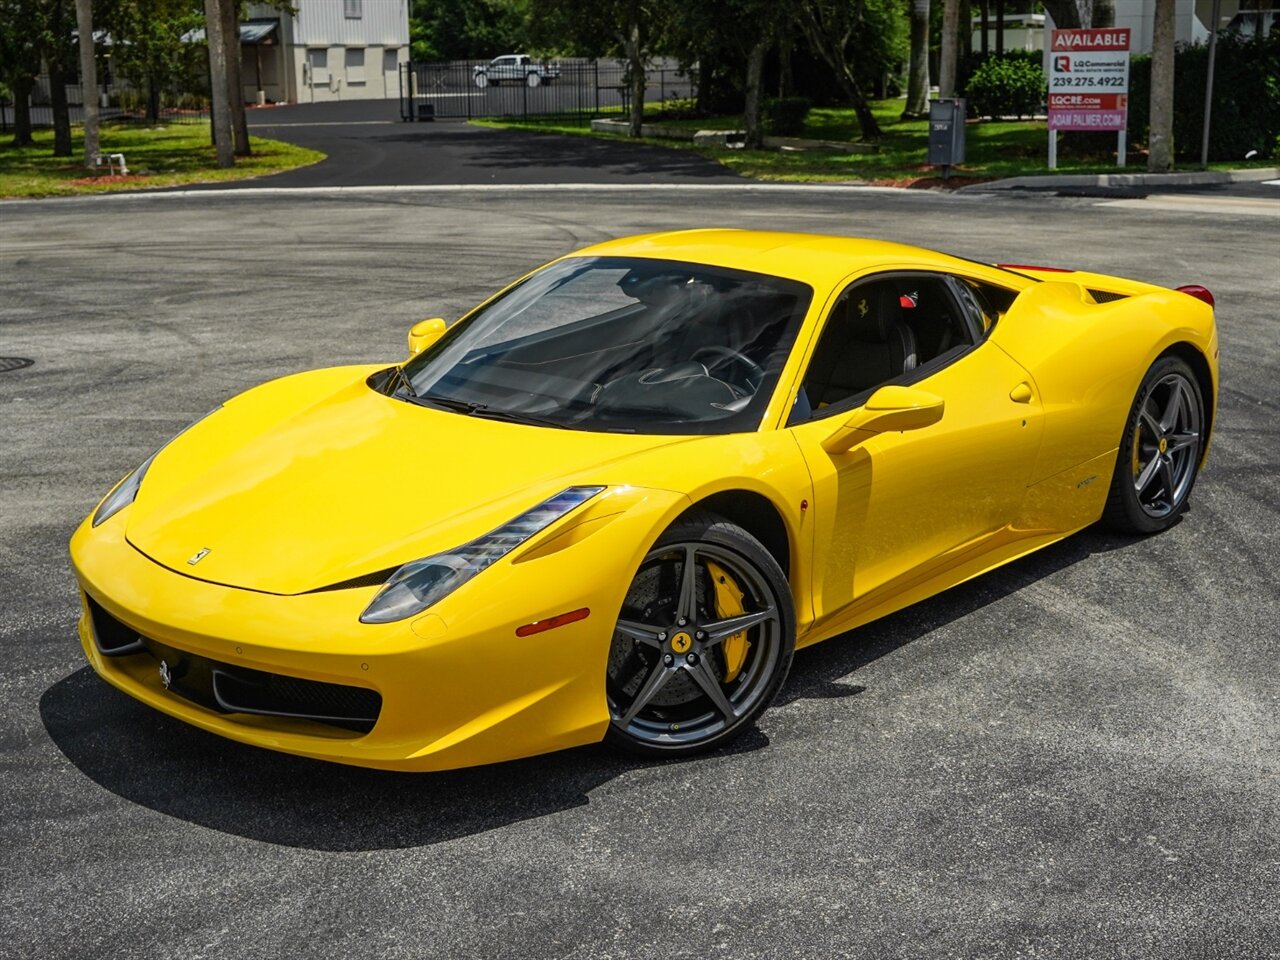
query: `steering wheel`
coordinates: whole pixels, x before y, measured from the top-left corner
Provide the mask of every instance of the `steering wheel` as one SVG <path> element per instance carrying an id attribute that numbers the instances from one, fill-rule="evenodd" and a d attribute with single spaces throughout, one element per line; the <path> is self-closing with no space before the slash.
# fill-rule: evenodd
<path id="1" fill-rule="evenodd" d="M 765 375 L 762 367 L 740 351 L 717 345 L 700 347 L 693 355 L 693 360 L 706 354 L 715 357 L 707 366 L 709 373 L 722 365 L 739 364 L 743 369 L 745 374 L 744 379 L 750 393 L 754 393 L 760 387 Z"/>

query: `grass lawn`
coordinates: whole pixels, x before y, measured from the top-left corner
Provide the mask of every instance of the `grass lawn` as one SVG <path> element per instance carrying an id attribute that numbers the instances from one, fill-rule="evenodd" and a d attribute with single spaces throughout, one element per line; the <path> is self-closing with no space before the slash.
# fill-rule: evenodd
<path id="1" fill-rule="evenodd" d="M 941 171 L 926 165 L 928 120 L 901 121 L 902 99 L 874 101 L 872 107 L 883 132 L 879 153 L 844 154 L 822 151 L 756 151 L 693 146 L 690 142 L 648 139 L 640 141 L 680 149 L 694 150 L 748 177 L 762 180 L 822 182 L 855 181 L 901 185 L 936 185 Z M 967 125 L 966 162 L 952 171 L 954 184 L 1016 176 L 1047 173 L 1048 134 L 1044 120 L 971 122 Z M 1067 134 L 1059 144 L 1058 173 L 1107 173 L 1122 172 L 1104 153 L 1108 144 L 1114 156 L 1114 136 Z M 857 140 L 858 128 L 851 108 L 815 108 L 808 113 L 803 138 L 848 141 Z M 612 138 L 620 135 L 591 132 L 588 121 L 532 120 L 516 122 L 497 120 L 472 121 L 489 126 Z M 661 120 L 655 122 L 698 129 L 740 129 L 741 117 L 732 116 L 691 120 Z M 1274 165 L 1274 160 L 1261 163 L 1234 163 L 1210 164 L 1211 170 L 1257 165 Z M 1145 168 L 1131 163 L 1124 171 L 1144 172 Z M 1092 156 L 1082 149 L 1088 143 Z M 647 106 L 656 112 L 657 103 Z"/>
<path id="2" fill-rule="evenodd" d="M 34 131 L 35 145 L 21 148 L 12 146 L 10 135 L 0 142 L 0 198 L 55 196 L 160 187 L 257 177 L 315 163 L 325 158 L 324 153 L 277 141 L 251 137 L 254 156 L 236 159 L 234 168 L 218 169 L 207 123 L 146 127 L 135 124 L 103 124 L 99 147 L 103 153 L 124 153 L 130 174 L 126 177 L 97 176 L 80 165 L 83 144 L 81 128 L 73 128 L 73 157 L 52 157 L 53 131 L 45 128 Z"/>

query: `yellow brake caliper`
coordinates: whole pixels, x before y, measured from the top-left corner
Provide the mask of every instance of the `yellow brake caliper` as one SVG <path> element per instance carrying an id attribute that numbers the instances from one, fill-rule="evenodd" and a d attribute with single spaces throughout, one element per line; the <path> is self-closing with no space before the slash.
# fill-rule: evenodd
<path id="1" fill-rule="evenodd" d="M 743 614 L 745 610 L 742 603 L 744 593 L 726 571 L 714 562 L 706 561 L 706 567 L 713 580 L 717 618 L 725 619 Z M 725 671 L 724 682 L 728 683 L 737 678 L 745 662 L 750 646 L 747 636 L 747 631 L 743 630 L 726 638 L 721 645 L 725 661 Z"/>

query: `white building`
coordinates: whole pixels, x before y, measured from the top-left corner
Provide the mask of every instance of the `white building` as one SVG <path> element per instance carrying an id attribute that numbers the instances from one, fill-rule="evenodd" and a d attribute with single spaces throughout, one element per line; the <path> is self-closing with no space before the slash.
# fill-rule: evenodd
<path id="1" fill-rule="evenodd" d="M 1045 15 L 1041 13 L 1025 13 L 1004 15 L 1003 47 L 1004 51 L 1042 51 L 1044 47 L 1044 33 Z M 982 35 L 982 22 L 980 14 L 973 18 L 972 46 L 975 51 L 981 49 Z M 997 21 L 995 15 L 989 15 L 987 32 L 989 49 L 994 54 L 997 40 Z"/>
<path id="2" fill-rule="evenodd" d="M 1134 54 L 1151 53 L 1155 0 L 1114 0 L 1115 27 L 1128 27 L 1131 31 L 1131 49 Z M 1179 43 L 1207 42 L 1214 0 L 1177 0 L 1175 8 L 1175 40 Z M 1042 51 L 1045 47 L 1043 34 L 1046 18 L 1052 29 L 1052 21 L 1043 14 L 1009 14 L 1005 16 L 1004 50 Z M 1259 4 L 1232 0 L 1221 0 L 1220 27 L 1252 32 L 1256 30 L 1256 21 L 1261 20 L 1263 30 L 1276 29 L 1277 9 L 1264 9 L 1259 17 L 1253 13 Z M 974 16 L 972 46 L 979 50 L 981 43 L 981 17 Z M 988 43 L 991 50 L 995 49 L 995 17 L 988 16 Z M 1280 0 L 1274 0 L 1267 6 L 1280 7 Z"/>
<path id="3" fill-rule="evenodd" d="M 295 14 L 260 3 L 249 3 L 246 21 L 241 24 L 242 76 L 246 101 L 302 103 L 358 99 L 398 98 L 400 65 L 409 61 L 408 0 L 292 0 Z"/>

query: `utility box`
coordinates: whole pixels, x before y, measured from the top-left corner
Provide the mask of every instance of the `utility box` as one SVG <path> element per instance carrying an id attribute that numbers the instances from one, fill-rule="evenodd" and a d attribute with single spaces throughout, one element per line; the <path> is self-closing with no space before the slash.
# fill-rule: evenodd
<path id="1" fill-rule="evenodd" d="M 942 98 L 930 101 L 928 161 L 931 165 L 938 165 L 944 167 L 944 177 L 948 176 L 950 167 L 962 163 L 965 159 L 965 128 L 966 106 L 964 98 Z"/>

